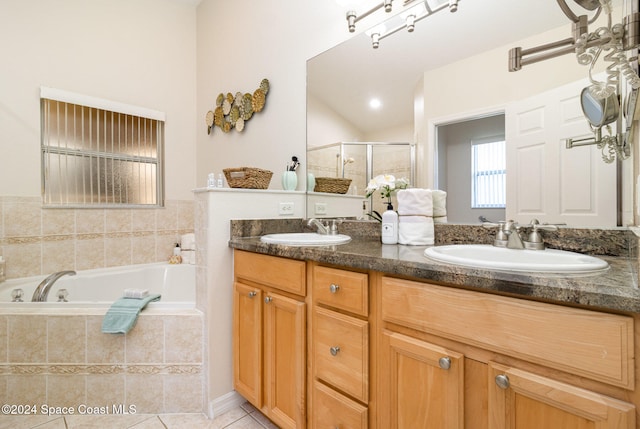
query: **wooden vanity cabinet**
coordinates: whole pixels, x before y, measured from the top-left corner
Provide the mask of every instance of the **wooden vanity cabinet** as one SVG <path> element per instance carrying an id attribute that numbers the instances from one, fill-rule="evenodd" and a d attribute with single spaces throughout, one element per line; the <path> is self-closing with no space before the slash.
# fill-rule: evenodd
<path id="1" fill-rule="evenodd" d="M 235 250 L 234 255 L 234 285 L 233 340 L 234 388 L 246 399 L 281 428 L 306 428 L 306 352 L 306 305 L 304 301 L 306 292 L 305 262 Z"/>
<path id="2" fill-rule="evenodd" d="M 636 406 L 621 399 L 635 398 L 634 347 L 634 325 L 631 317 L 524 300 L 388 277 L 380 274 L 376 282 L 381 321 L 378 376 L 378 428 L 416 428 L 533 429 L 636 428 Z"/>
<path id="3" fill-rule="evenodd" d="M 312 264 L 311 285 L 312 306 L 310 350 L 310 365 L 312 377 L 311 426 L 317 428 L 364 429 L 369 428 L 369 394 L 370 384 L 369 355 L 370 351 L 369 332 L 370 328 L 369 313 L 368 274 Z"/>

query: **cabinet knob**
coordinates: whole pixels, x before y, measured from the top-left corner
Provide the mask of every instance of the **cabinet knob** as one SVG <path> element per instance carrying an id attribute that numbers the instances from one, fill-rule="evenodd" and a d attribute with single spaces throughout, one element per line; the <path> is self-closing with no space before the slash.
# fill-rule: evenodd
<path id="1" fill-rule="evenodd" d="M 450 369 L 451 365 L 451 359 L 448 357 L 441 357 L 438 362 L 440 368 L 446 370 Z"/>
<path id="2" fill-rule="evenodd" d="M 264 300 L 265 304 L 269 304 L 272 300 L 272 297 L 268 296 L 264 298 Z"/>
<path id="3" fill-rule="evenodd" d="M 257 292 L 256 291 L 252 291 L 248 293 L 248 297 L 250 298 L 254 298 L 257 294 Z"/>
<path id="4" fill-rule="evenodd" d="M 340 348 L 339 346 L 335 346 L 330 348 L 330 352 L 332 356 L 336 356 L 340 350 Z"/>
<path id="5" fill-rule="evenodd" d="M 495 377 L 495 382 L 498 387 L 502 389 L 508 389 L 510 386 L 510 382 L 508 376 L 504 374 L 500 374 Z"/>
<path id="6" fill-rule="evenodd" d="M 331 284 L 329 289 L 332 294 L 334 294 L 338 292 L 340 288 L 340 286 L 336 284 Z"/>

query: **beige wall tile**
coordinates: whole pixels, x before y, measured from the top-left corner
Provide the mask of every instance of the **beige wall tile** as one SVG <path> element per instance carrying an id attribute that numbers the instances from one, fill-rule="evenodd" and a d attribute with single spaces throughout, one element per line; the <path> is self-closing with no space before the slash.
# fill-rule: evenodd
<path id="1" fill-rule="evenodd" d="M 7 279 L 33 276 L 41 274 L 42 247 L 40 243 L 31 243 L 29 244 L 17 244 L 5 245 L 3 251 L 4 257 L 6 261 L 5 270 L 5 274 Z"/>
<path id="2" fill-rule="evenodd" d="M 157 220 L 156 227 L 158 231 L 167 230 L 177 230 L 177 223 L 178 203 L 175 201 L 167 201 L 164 209 L 158 209 L 157 213 L 156 222 Z"/>
<path id="3" fill-rule="evenodd" d="M 132 209 L 132 231 L 156 231 L 156 216 L 158 211 L 163 209 Z"/>
<path id="4" fill-rule="evenodd" d="M 156 256 L 156 240 L 155 235 L 147 235 L 143 236 L 135 236 L 131 238 L 132 252 L 132 264 L 152 263 L 157 261 Z"/>
<path id="5" fill-rule="evenodd" d="M 97 233 L 105 233 L 105 210 L 101 209 L 78 209 L 76 212 L 76 233 L 80 234 Z"/>
<path id="6" fill-rule="evenodd" d="M 196 375 L 165 375 L 164 384 L 164 404 L 165 412 L 170 413 L 184 413 L 201 412 L 203 408 L 203 396 L 202 375 L 198 374 Z"/>
<path id="7" fill-rule="evenodd" d="M 42 235 L 64 235 L 73 234 L 75 231 L 75 210 L 71 209 L 42 209 Z"/>
<path id="8" fill-rule="evenodd" d="M 63 270 L 70 270 L 75 269 L 75 241 L 70 239 L 66 240 L 56 241 L 44 241 L 42 244 L 42 271 L 45 275 Z"/>
<path id="9" fill-rule="evenodd" d="M 107 268 L 108 267 L 131 265 L 131 237 L 118 237 L 116 238 L 105 238 L 105 254 L 106 258 L 105 263 Z"/>
<path id="10" fill-rule="evenodd" d="M 203 318 L 199 316 L 177 316 L 168 316 L 164 319 L 165 329 L 165 361 L 168 363 L 202 363 L 203 333 Z"/>
<path id="11" fill-rule="evenodd" d="M 11 392 L 10 397 L 11 403 L 18 404 L 35 404 L 39 407 L 43 404 L 47 404 L 46 397 L 46 375 L 9 375 L 7 378 L 7 392 Z"/>
<path id="12" fill-rule="evenodd" d="M 49 316 L 47 322 L 47 361 L 50 363 L 69 363 L 84 364 L 86 361 L 86 351 L 87 347 L 86 340 L 87 336 L 86 329 L 86 316 Z"/>
<path id="13" fill-rule="evenodd" d="M 102 374 L 100 375 L 89 375 L 86 377 L 87 383 L 87 404 L 91 406 L 102 406 L 106 405 L 110 407 L 113 404 L 125 404 L 125 374 Z"/>
<path id="14" fill-rule="evenodd" d="M 14 363 L 44 363 L 46 360 L 47 317 L 35 315 L 7 315 L 8 328 L 7 332 L 8 338 L 8 361 Z"/>
<path id="15" fill-rule="evenodd" d="M 192 201 L 181 201 L 178 203 L 177 214 L 177 226 L 179 230 L 190 230 L 194 229 L 195 221 L 195 203 Z"/>
<path id="16" fill-rule="evenodd" d="M 163 318 L 159 316 L 142 315 L 138 319 L 136 324 L 132 330 L 126 334 L 126 354 L 125 358 L 127 364 L 142 363 L 164 363 L 164 325 Z"/>
<path id="17" fill-rule="evenodd" d="M 86 375 L 47 375 L 47 385 L 46 389 L 47 393 L 47 405 L 55 407 L 76 407 L 81 404 L 86 404 Z"/>
<path id="18" fill-rule="evenodd" d="M 3 212 L 4 220 L 4 233 L 6 237 L 16 237 L 41 236 L 41 204 L 38 202 L 25 202 L 8 202 L 4 203 L 4 208 Z"/>
<path id="19" fill-rule="evenodd" d="M 179 242 L 179 237 L 174 233 L 159 233 L 156 237 L 156 257 L 158 262 L 163 261 L 168 261 L 171 256 L 176 243 Z"/>
<path id="20" fill-rule="evenodd" d="M 8 393 L 8 377 L 10 377 L 6 375 L 2 375 L 1 377 L 0 375 L 0 403 L 5 404 L 10 403 L 9 400 L 10 399 Z M 11 399 L 13 399 L 12 396 Z"/>
<path id="21" fill-rule="evenodd" d="M 8 338 L 7 331 L 8 327 L 7 316 L 0 316 L 0 364 L 4 364 L 4 363 L 8 362 Z"/>
<path id="22" fill-rule="evenodd" d="M 127 209 L 110 209 L 105 211 L 105 229 L 107 233 L 112 232 L 130 232 L 132 229 L 132 223 L 131 210 Z"/>
<path id="23" fill-rule="evenodd" d="M 125 335 L 107 334 L 101 332 L 103 316 L 87 316 L 87 363 L 91 363 L 114 364 L 119 363 L 121 364 L 125 362 Z"/>
<path id="24" fill-rule="evenodd" d="M 137 413 L 163 413 L 163 382 L 162 375 L 157 374 L 153 375 L 143 374 L 127 374 L 125 382 L 126 394 L 126 405 L 136 405 Z"/>
<path id="25" fill-rule="evenodd" d="M 84 270 L 98 268 L 103 268 L 105 265 L 105 252 L 104 239 L 100 238 L 94 238 L 90 239 L 76 240 L 76 270 Z"/>

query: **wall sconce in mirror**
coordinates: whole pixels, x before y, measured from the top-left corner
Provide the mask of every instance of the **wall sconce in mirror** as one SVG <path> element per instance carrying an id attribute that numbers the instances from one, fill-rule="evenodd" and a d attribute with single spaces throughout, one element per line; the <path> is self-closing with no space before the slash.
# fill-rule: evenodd
<path id="1" fill-rule="evenodd" d="M 572 37 L 529 49 L 513 48 L 509 51 L 509 72 L 518 71 L 525 65 L 557 57 L 569 53 L 575 53 L 579 64 L 589 66 L 589 77 L 591 85 L 583 89 L 580 100 L 583 112 L 595 136 L 581 139 L 566 139 L 566 148 L 595 144 L 602 152 L 603 161 L 610 163 L 617 159 L 624 160 L 630 156 L 630 145 L 628 140 L 633 133 L 633 126 L 636 113 L 637 95 L 640 84 L 637 49 L 640 42 L 640 14 L 636 3 L 629 15 L 625 16 L 622 23 L 612 24 L 612 0 L 574 0 L 575 3 L 594 14 L 590 19 L 587 15 L 576 15 L 564 0 L 557 0 L 558 4 L 567 17 L 572 21 Z M 602 56 L 607 66 L 603 82 L 593 78 L 592 72 L 596 63 Z M 606 14 L 607 24 L 590 33 L 588 27 L 596 20 L 602 11 Z M 610 125 L 617 121 L 616 128 L 614 132 Z M 622 104 L 623 94 L 627 95 Z M 627 125 L 623 127 L 624 118 Z M 628 52 L 632 52 L 629 59 Z M 603 136 L 603 129 L 607 132 Z"/>
<path id="2" fill-rule="evenodd" d="M 458 9 L 458 4 L 460 0 L 404 0 L 402 5 L 403 11 L 389 20 L 385 19 L 388 25 L 382 31 L 380 25 L 374 28 L 378 30 L 371 30 L 366 33 L 372 39 L 372 47 L 377 50 L 381 40 L 394 34 L 401 30 L 405 29 L 409 32 L 413 32 L 415 28 L 415 24 L 421 20 L 437 12 L 447 9 L 451 12 L 456 12 Z M 392 12 L 393 8 L 392 2 L 397 0 L 385 0 L 369 10 L 359 15 L 353 10 L 349 10 L 346 15 L 349 32 L 355 32 L 357 22 L 375 13 L 381 9 L 388 13 Z"/>

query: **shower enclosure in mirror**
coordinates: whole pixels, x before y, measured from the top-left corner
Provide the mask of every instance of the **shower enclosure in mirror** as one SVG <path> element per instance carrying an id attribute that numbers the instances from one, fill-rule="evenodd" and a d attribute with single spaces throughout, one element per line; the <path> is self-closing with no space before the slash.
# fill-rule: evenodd
<path id="1" fill-rule="evenodd" d="M 348 194 L 365 197 L 367 184 L 374 177 L 381 174 L 391 174 L 398 178 L 407 178 L 411 184 L 415 183 L 415 144 L 403 142 L 340 142 L 326 145 L 308 148 L 307 159 L 308 164 L 307 171 L 315 177 L 335 177 L 352 179 Z M 374 210 L 382 213 L 386 208 L 377 194 L 364 201 L 363 211 L 370 213 Z"/>

